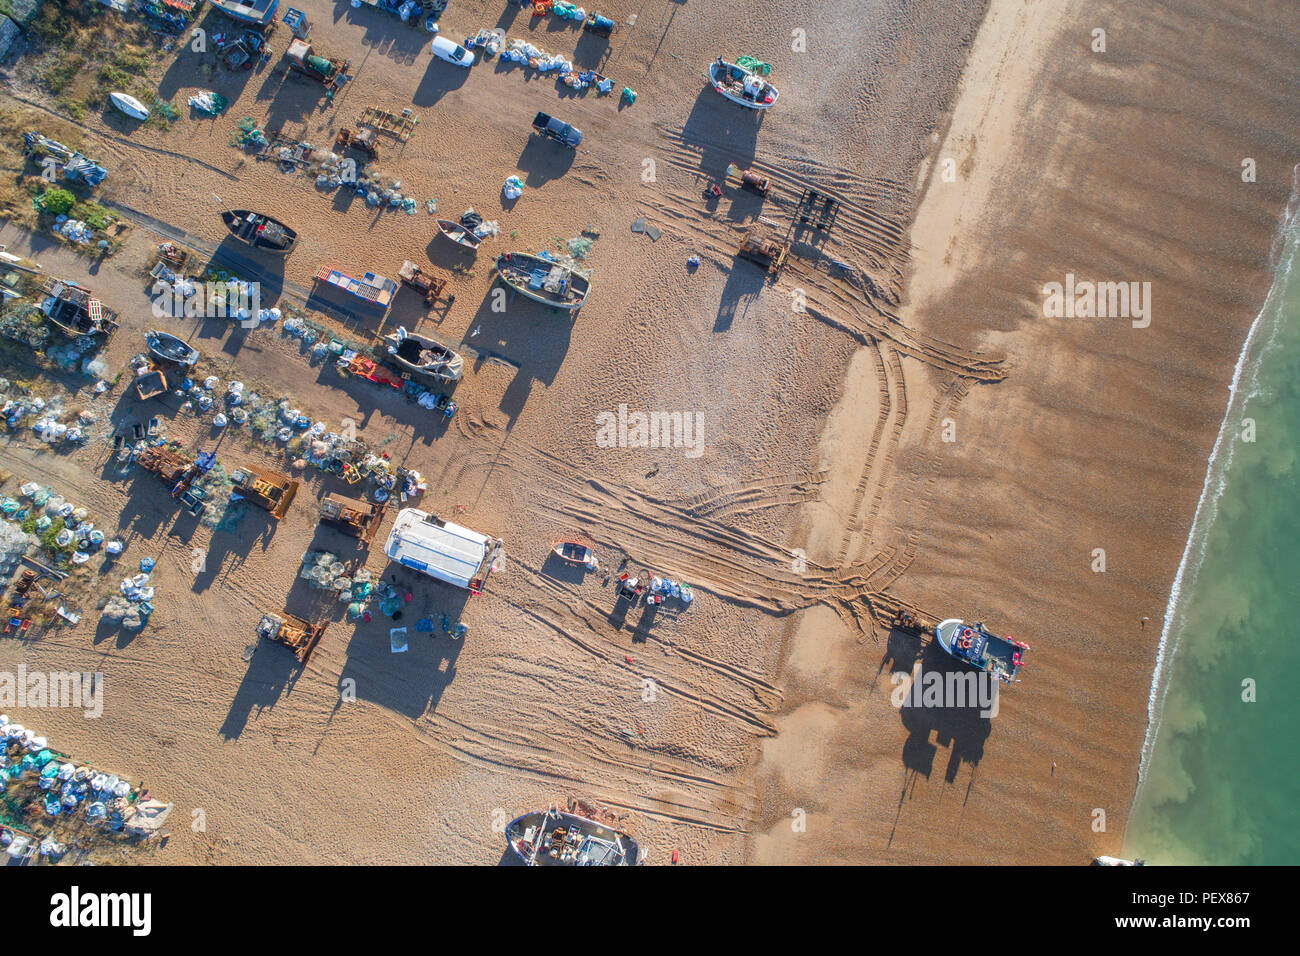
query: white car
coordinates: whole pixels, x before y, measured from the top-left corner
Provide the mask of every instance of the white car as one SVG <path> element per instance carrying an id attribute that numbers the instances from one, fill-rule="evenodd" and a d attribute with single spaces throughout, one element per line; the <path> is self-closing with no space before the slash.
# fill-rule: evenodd
<path id="1" fill-rule="evenodd" d="M 446 38 L 440 36 L 434 38 L 431 45 L 432 52 L 434 56 L 447 62 L 461 67 L 468 68 L 473 65 L 474 59 L 473 54 L 462 46 Z"/>

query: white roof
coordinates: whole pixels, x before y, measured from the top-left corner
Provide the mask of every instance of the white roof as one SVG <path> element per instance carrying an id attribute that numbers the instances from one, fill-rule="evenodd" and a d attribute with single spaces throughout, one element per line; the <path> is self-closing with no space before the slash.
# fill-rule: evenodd
<path id="1" fill-rule="evenodd" d="M 399 512 L 384 551 L 390 559 L 442 581 L 467 589 L 491 549 L 492 538 L 450 522 L 439 525 L 426 521 L 427 513 L 409 507 Z"/>

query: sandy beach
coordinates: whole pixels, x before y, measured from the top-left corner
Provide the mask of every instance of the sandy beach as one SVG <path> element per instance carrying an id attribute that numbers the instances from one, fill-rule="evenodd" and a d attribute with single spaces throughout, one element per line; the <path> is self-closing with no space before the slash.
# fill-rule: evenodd
<path id="1" fill-rule="evenodd" d="M 621 25 L 606 46 L 564 24 L 471 0 L 448 9 L 442 32 L 458 38 L 496 24 L 612 76 L 615 96 L 571 95 L 545 76 L 489 60 L 465 72 L 429 59 L 427 34 L 379 12 L 309 1 L 314 45 L 352 60 L 355 78 L 332 104 L 280 64 L 201 80 L 196 54 L 165 55 L 149 78 L 177 105 L 200 87 L 232 97 L 225 116 L 139 130 L 110 113 L 73 124 L 18 64 L 8 64 L 3 106 L 102 157 L 111 170 L 100 200 L 135 224 L 120 252 L 100 265 L 13 225 L 0 226 L 0 244 L 96 290 L 124 319 L 104 358 L 116 370 L 140 349 L 143 329 L 165 328 L 204 351 L 199 371 L 288 398 L 315 421 L 355 421 L 364 440 L 429 478 L 420 507 L 505 540 L 506 563 L 479 597 L 401 573 L 421 616 L 447 614 L 469 626 L 463 642 L 415 633 L 405 656 L 390 653 L 386 618 L 358 625 L 296 578 L 304 549 L 345 544 L 316 525 L 316 501 L 342 484 L 309 472 L 296 505 L 278 525 L 256 512 L 216 532 L 179 513 L 154 477 L 113 467 L 110 424 L 161 414 L 170 437 L 228 460 L 285 466 L 284 454 L 180 411 L 174 396 L 142 409 L 119 388 L 82 400 L 105 425 L 84 449 L 52 455 L 25 437 L 1 439 L 5 495 L 28 479 L 55 487 L 128 537 L 128 559 L 156 557 L 157 613 L 139 635 L 96 624 L 93 602 L 118 576 L 96 571 L 83 624 L 0 642 L 0 666 L 103 672 L 106 709 L 97 721 L 56 709 L 20 715 L 66 752 L 139 780 L 179 808 L 166 845 L 133 858 L 168 863 L 495 863 L 507 855 L 501 824 L 519 813 L 578 796 L 610 807 L 660 865 L 677 849 L 685 863 L 1078 863 L 1119 849 L 1134 788 L 1161 619 L 1244 337 L 1269 285 L 1270 244 L 1300 147 L 1295 98 L 1300 13 L 1290 4 L 1167 2 L 1154 12 L 1119 3 L 795 2 L 777 8 L 618 0 L 601 9 Z M 456 303 L 431 314 L 406 290 L 386 322 L 440 337 L 467 357 L 456 417 L 445 427 L 402 397 L 335 375 L 279 331 L 149 315 L 144 274 L 162 237 L 209 257 L 223 245 L 221 209 L 273 207 L 301 234 L 300 247 L 262 282 L 290 302 L 306 296 L 321 264 L 391 275 L 408 258 L 448 276 Z M 378 166 L 420 203 L 415 215 L 373 208 L 229 145 L 237 120 L 321 147 L 369 106 L 415 109 L 421 122 L 406 145 L 383 144 Z M 933 643 L 888 627 L 898 606 L 986 622 L 1034 647 L 1023 681 L 1004 690 L 994 719 L 965 708 L 896 707 L 890 698 L 903 674 L 954 666 Z M 573 324 L 520 299 L 493 311 L 491 258 L 500 251 L 550 249 L 587 231 L 594 292 Z M 763 216 L 787 228 L 807 187 L 838 199 L 830 231 L 795 230 L 790 258 L 773 282 L 734 255 L 741 233 Z M 1044 286 L 1066 280 L 1149 283 L 1149 317 L 1059 318 L 1044 313 Z M 760 119 L 708 90 L 702 70 L 722 52 L 769 60 L 781 103 Z M 617 614 L 606 574 L 624 559 L 694 586 L 688 612 Z M 695 415 L 697 447 L 604 447 L 597 423 L 621 408 Z M 285 608 L 332 622 L 306 668 L 253 634 L 260 614 Z M 472 207 L 502 226 L 472 264 L 438 235 L 422 201 L 436 197 L 440 217 Z M 603 571 L 584 575 L 547 557 L 551 541 L 577 533 L 595 542 Z M 704 193 L 733 162 L 772 177 L 770 196 Z M 527 134 L 538 109 L 581 127 L 577 153 Z M 315 320 L 355 342 L 374 341 L 378 324 L 317 308 Z M 366 565 L 385 575 L 384 526 Z M 508 175 L 526 182 L 517 203 L 500 198 Z M 661 232 L 656 240 L 629 228 L 638 216 Z"/>

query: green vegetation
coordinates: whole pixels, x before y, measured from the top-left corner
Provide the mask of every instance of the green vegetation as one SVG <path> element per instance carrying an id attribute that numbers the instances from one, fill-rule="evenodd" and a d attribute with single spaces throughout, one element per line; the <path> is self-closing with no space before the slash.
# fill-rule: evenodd
<path id="1" fill-rule="evenodd" d="M 95 230 L 101 231 L 107 228 L 113 217 L 106 209 L 95 202 L 90 200 L 83 200 L 76 203 L 69 214 L 72 218 L 84 221 Z"/>
<path id="2" fill-rule="evenodd" d="M 50 190 L 44 193 L 42 203 L 45 210 L 57 216 L 68 213 L 77 202 L 77 198 L 71 191 L 59 188 Z"/>
<path id="3" fill-rule="evenodd" d="M 45 75 L 45 82 L 51 93 L 62 94 L 72 83 L 81 72 L 87 62 L 84 57 L 62 52 L 48 69 Z"/>

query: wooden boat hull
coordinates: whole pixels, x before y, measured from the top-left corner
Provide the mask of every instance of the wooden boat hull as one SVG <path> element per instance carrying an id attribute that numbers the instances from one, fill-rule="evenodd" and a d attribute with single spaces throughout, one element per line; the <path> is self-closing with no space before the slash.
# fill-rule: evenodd
<path id="1" fill-rule="evenodd" d="M 573 542 L 558 542 L 553 545 L 552 552 L 559 560 L 572 565 L 584 567 L 590 570 L 596 570 L 598 566 L 598 561 L 593 551 L 590 547 Z"/>
<path id="2" fill-rule="evenodd" d="M 463 371 L 463 358 L 459 353 L 429 338 L 411 333 L 400 339 L 396 332 L 384 337 L 388 359 L 399 368 L 440 382 L 456 382 L 461 378 Z M 433 361 L 421 363 L 419 358 L 422 351 L 432 352 Z"/>
<path id="3" fill-rule="evenodd" d="M 151 355 L 160 360 L 168 363 L 185 366 L 192 366 L 196 364 L 200 356 L 199 352 L 180 339 L 167 333 L 151 330 L 145 336 L 146 344 Z"/>
<path id="4" fill-rule="evenodd" d="M 765 88 L 771 93 L 770 101 L 761 101 L 748 98 L 726 86 L 718 74 L 719 69 L 735 70 L 747 75 L 753 75 L 748 71 L 729 63 L 724 62 L 720 65 L 715 62 L 709 66 L 705 74 L 714 90 L 730 101 L 746 108 L 757 111 L 765 111 L 775 106 L 779 96 L 779 90 L 764 81 Z"/>
<path id="5" fill-rule="evenodd" d="M 568 311 L 575 312 L 585 303 L 590 291 L 590 284 L 587 279 L 553 261 L 523 253 L 504 253 L 495 260 L 496 271 L 502 282 L 526 297 L 542 304 Z M 530 288 L 529 277 L 533 270 L 544 270 L 548 272 L 558 266 L 565 271 L 566 288 L 575 292 L 571 299 L 561 299 L 546 291 Z"/>
<path id="6" fill-rule="evenodd" d="M 263 214 L 247 210 L 228 210 L 221 213 L 223 222 L 233 238 L 249 247 L 271 255 L 286 256 L 296 247 L 297 233 L 281 222 Z"/>
<path id="7" fill-rule="evenodd" d="M 449 220 L 438 219 L 437 223 L 440 233 L 450 240 L 465 248 L 476 251 L 482 242 L 482 238 L 474 235 L 472 231 L 467 229 L 459 223 Z"/>
<path id="8" fill-rule="evenodd" d="M 113 91 L 110 95 L 110 100 L 113 106 L 123 113 L 137 120 L 146 120 L 150 114 L 148 109 L 138 100 L 128 94 Z"/>

